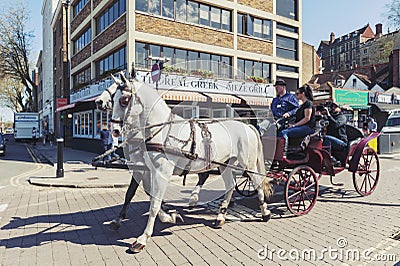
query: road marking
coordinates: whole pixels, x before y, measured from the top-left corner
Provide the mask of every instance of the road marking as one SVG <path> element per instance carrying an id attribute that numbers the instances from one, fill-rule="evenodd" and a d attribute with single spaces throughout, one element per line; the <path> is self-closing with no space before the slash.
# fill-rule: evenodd
<path id="1" fill-rule="evenodd" d="M 28 177 L 33 174 L 37 172 L 38 172 L 44 168 L 45 167 L 41 164 L 35 164 L 36 166 L 36 168 L 28 172 L 22 173 L 16 176 L 13 176 L 10 180 L 11 185 L 15 187 L 20 187 L 21 185 L 18 179 L 26 177 Z"/>
<path id="2" fill-rule="evenodd" d="M 6 187 L 7 186 L 0 186 L 0 189 L 2 189 Z"/>
<path id="3" fill-rule="evenodd" d="M 40 159 L 36 157 L 36 156 L 28 144 L 25 144 L 25 146 L 29 154 L 35 163 L 40 163 Z"/>

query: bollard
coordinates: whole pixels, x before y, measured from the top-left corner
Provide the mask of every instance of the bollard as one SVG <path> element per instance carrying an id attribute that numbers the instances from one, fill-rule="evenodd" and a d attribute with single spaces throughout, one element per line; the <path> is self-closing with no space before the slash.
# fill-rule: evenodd
<path id="1" fill-rule="evenodd" d="M 63 160 L 63 143 L 64 139 L 62 138 L 58 138 L 57 141 L 57 164 L 56 177 L 64 177 Z"/>

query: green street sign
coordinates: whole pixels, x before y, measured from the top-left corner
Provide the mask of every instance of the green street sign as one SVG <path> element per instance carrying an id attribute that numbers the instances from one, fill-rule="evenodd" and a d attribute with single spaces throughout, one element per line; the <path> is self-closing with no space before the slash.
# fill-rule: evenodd
<path id="1" fill-rule="evenodd" d="M 334 89 L 334 97 L 335 101 L 341 104 L 347 105 L 351 107 L 367 107 L 368 105 L 368 91 L 345 90 L 340 89 Z"/>

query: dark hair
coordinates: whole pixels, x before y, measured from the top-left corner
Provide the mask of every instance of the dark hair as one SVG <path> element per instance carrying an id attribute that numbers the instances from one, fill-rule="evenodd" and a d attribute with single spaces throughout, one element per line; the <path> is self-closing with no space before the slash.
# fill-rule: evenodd
<path id="1" fill-rule="evenodd" d="M 297 90 L 301 93 L 303 93 L 304 92 L 307 99 L 311 101 L 313 101 L 314 98 L 313 95 L 311 87 L 307 85 L 305 85 L 301 87 Z"/>

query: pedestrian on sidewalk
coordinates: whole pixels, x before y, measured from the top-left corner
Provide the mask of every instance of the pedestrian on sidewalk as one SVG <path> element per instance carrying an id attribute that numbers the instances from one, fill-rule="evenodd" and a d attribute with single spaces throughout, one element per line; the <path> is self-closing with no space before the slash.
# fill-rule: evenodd
<path id="1" fill-rule="evenodd" d="M 55 139 L 55 135 L 53 130 L 51 128 L 48 135 L 48 140 L 50 144 L 50 146 L 54 146 L 53 145 Z"/>
<path id="2" fill-rule="evenodd" d="M 109 148 L 110 141 L 111 135 L 109 130 L 105 124 L 100 132 L 100 135 L 102 146 L 103 153 L 106 152 Z M 104 157 L 103 158 L 103 163 L 104 161 L 108 161 L 112 158 L 110 157 L 112 156 L 108 155 Z"/>
<path id="3" fill-rule="evenodd" d="M 37 138 L 36 140 L 37 136 L 36 137 L 37 134 L 36 127 L 33 127 L 32 130 L 32 135 L 33 145 L 36 146 L 36 144 Z"/>
<path id="4" fill-rule="evenodd" d="M 119 156 L 116 152 L 117 149 L 119 144 L 119 140 L 120 132 L 118 129 L 114 129 L 111 134 L 112 140 L 112 144 L 111 148 L 114 149 L 113 153 L 111 155 L 112 158 L 118 160 L 119 158 Z"/>
<path id="5" fill-rule="evenodd" d="M 46 129 L 44 128 L 42 131 L 42 139 L 43 137 L 42 142 L 43 140 L 43 145 L 46 145 L 46 142 L 48 137 L 48 133 Z"/>

